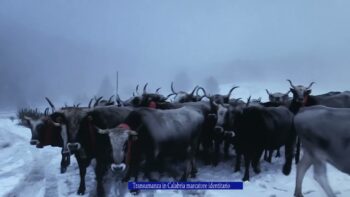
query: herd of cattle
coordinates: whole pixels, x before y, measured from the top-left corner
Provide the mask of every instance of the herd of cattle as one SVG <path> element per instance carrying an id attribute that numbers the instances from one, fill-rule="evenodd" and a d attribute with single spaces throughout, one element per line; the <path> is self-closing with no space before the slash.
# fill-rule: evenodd
<path id="1" fill-rule="evenodd" d="M 46 98 L 51 108 L 51 113 L 48 107 L 40 119 L 25 116 L 25 120 L 32 133 L 30 144 L 40 148 L 48 145 L 62 147 L 61 173 L 65 172 L 67 167 L 70 163 L 70 156 L 74 154 L 78 162 L 80 174 L 80 183 L 77 194 L 83 195 L 85 191 L 85 178 L 86 170 L 92 159 L 96 159 L 95 171 L 96 175 L 98 196 L 104 196 L 103 177 L 109 167 L 120 176 L 120 181 L 138 180 L 139 173 L 143 172 L 146 178 L 151 181 L 155 181 L 154 172 L 164 172 L 167 163 L 178 162 L 182 163 L 181 174 L 174 174 L 175 180 L 186 181 L 188 177 L 195 177 L 197 172 L 196 159 L 203 159 L 206 163 L 217 165 L 222 155 L 229 157 L 229 150 L 232 146 L 236 153 L 235 166 L 234 170 L 239 172 L 241 165 L 241 157 L 243 156 L 245 169 L 243 181 L 249 180 L 249 170 L 251 165 L 255 173 L 260 173 L 260 159 L 265 151 L 265 160 L 271 162 L 272 153 L 284 146 L 285 160 L 282 171 L 286 176 L 290 173 L 294 157 L 297 165 L 295 196 L 302 196 L 302 183 L 305 172 L 313 164 L 315 179 L 329 196 L 334 196 L 333 192 L 328 183 L 326 173 L 326 162 L 330 163 L 343 172 L 350 173 L 350 159 L 345 155 L 350 155 L 350 92 L 331 92 L 320 95 L 311 95 L 311 87 L 313 83 L 306 87 L 301 85 L 295 86 L 289 79 L 290 89 L 287 93 L 271 93 L 266 89 L 270 102 L 264 102 L 249 99 L 245 102 L 238 98 L 231 98 L 231 94 L 236 87 L 231 88 L 227 95 L 208 95 L 204 88 L 196 86 L 191 93 L 183 91 L 175 91 L 172 82 L 171 87 L 172 93 L 166 96 L 161 95 L 158 88 L 154 93 L 147 92 L 147 83 L 140 94 L 137 86 L 136 91 L 130 99 L 123 101 L 117 96 L 114 102 L 112 96 L 109 100 L 97 99 L 91 99 L 88 107 L 63 107 L 57 110 L 52 102 Z M 299 163 L 300 147 L 303 146 L 303 156 Z M 173 96 L 172 102 L 166 101 Z"/>

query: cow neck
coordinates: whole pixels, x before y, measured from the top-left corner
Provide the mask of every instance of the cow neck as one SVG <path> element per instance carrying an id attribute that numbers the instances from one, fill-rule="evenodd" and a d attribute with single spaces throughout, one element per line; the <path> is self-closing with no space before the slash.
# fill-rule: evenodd
<path id="1" fill-rule="evenodd" d="M 52 140 L 53 138 L 52 137 L 53 131 L 52 126 L 48 125 L 47 128 L 47 130 L 45 130 L 44 139 L 44 141 L 42 145 L 44 146 L 49 145 L 53 145 Z"/>
<path id="2" fill-rule="evenodd" d="M 88 124 L 89 135 L 89 139 L 92 149 L 93 152 L 96 152 L 96 139 L 95 130 L 92 123 L 91 122 L 90 120 Z"/>
<path id="3" fill-rule="evenodd" d="M 148 104 L 149 109 L 150 108 L 155 109 L 157 108 L 157 106 L 156 102 L 152 101 Z"/>

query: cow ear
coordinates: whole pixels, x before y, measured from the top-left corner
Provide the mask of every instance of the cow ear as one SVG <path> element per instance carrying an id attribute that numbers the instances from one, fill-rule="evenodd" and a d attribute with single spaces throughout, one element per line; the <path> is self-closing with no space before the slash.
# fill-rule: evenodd
<path id="1" fill-rule="evenodd" d="M 312 91 L 313 90 L 309 89 L 307 91 L 306 89 L 306 94 L 309 95 L 310 95 Z"/>

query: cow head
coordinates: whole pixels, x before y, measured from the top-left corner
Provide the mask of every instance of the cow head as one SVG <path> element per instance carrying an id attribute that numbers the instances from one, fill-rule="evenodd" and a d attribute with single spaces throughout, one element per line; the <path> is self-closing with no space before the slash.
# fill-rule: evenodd
<path id="1" fill-rule="evenodd" d="M 231 138 L 235 136 L 234 127 L 235 117 L 241 110 L 241 106 L 235 103 L 235 105 L 227 104 L 218 104 L 214 102 L 213 104 L 216 106 L 217 110 L 216 118 L 216 123 L 214 128 L 216 134 L 225 138 Z M 239 100 L 235 101 L 239 103 Z"/>
<path id="2" fill-rule="evenodd" d="M 42 147 L 47 145 L 56 146 L 62 147 L 62 140 L 64 135 L 66 135 L 66 127 L 61 127 L 54 124 L 47 116 L 44 116 L 39 119 L 33 119 L 29 117 L 25 117 L 26 121 L 27 121 L 32 134 L 30 142 L 31 145 L 36 145 L 37 148 L 42 148 Z M 64 149 L 63 152 L 65 151 Z"/>
<path id="3" fill-rule="evenodd" d="M 103 129 L 97 128 L 98 132 L 101 134 L 108 134 L 109 136 L 112 147 L 113 164 L 111 166 L 112 171 L 117 172 L 125 171 L 125 169 L 129 167 L 131 160 L 131 150 L 132 144 L 136 139 L 137 141 L 137 132 L 130 129 L 128 125 L 124 124 L 120 124 L 117 128 L 107 129 Z"/>
<path id="4" fill-rule="evenodd" d="M 173 85 L 173 81 L 171 84 L 171 88 L 172 94 L 170 95 L 176 95 L 175 98 L 175 102 L 179 103 L 192 102 L 197 102 L 197 98 L 195 94 L 194 94 L 196 91 L 198 87 L 197 85 L 195 88 L 191 91 L 193 92 L 188 93 L 184 91 L 180 91 L 176 92 L 174 89 Z"/>
<path id="5" fill-rule="evenodd" d="M 272 103 L 280 105 L 287 103 L 289 99 L 289 92 L 291 91 L 289 91 L 286 93 L 280 93 L 278 92 L 274 93 L 270 93 L 266 88 L 266 91 L 269 97 L 269 101 Z"/>
<path id="6" fill-rule="evenodd" d="M 63 128 L 62 129 L 62 135 L 63 147 L 71 152 L 73 152 L 81 147 L 80 146 L 77 142 L 76 144 L 77 139 L 76 139 L 80 125 L 81 120 L 84 118 L 88 111 L 88 109 L 86 108 L 71 107 L 69 108 L 65 108 L 58 111 L 57 111 L 49 116 L 55 126 Z"/>
<path id="7" fill-rule="evenodd" d="M 304 104 L 302 105 L 306 104 L 308 98 L 311 93 L 311 86 L 316 82 L 311 82 L 308 87 L 307 87 L 300 85 L 294 86 L 290 79 L 286 80 L 289 82 L 291 87 L 290 90 L 292 92 L 293 96 L 293 101 L 297 103 Z"/>
<path id="8" fill-rule="evenodd" d="M 157 108 L 157 104 L 160 103 L 166 102 L 166 100 L 171 96 L 175 94 L 171 94 L 166 97 L 160 94 L 159 91 L 162 88 L 157 88 L 155 92 L 156 93 L 151 93 L 147 92 L 146 88 L 147 88 L 148 83 L 146 83 L 146 84 L 144 87 L 143 92 L 140 103 L 140 106 L 153 108 Z"/>
<path id="9" fill-rule="evenodd" d="M 229 91 L 227 95 L 216 94 L 211 96 L 209 96 L 209 98 L 211 105 L 212 109 L 215 109 L 212 111 L 214 111 L 218 110 L 216 108 L 217 105 L 214 104 L 226 104 L 230 102 L 230 97 L 234 89 L 238 88 L 238 86 L 233 86 L 235 87 L 232 87 Z"/>

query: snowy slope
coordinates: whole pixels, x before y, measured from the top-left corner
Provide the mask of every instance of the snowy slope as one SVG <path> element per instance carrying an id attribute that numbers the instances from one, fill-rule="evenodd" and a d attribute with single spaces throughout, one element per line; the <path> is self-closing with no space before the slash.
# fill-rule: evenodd
<path id="1" fill-rule="evenodd" d="M 39 149 L 29 145 L 30 133 L 29 129 L 18 126 L 8 118 L 13 113 L 0 113 L 0 196 L 31 196 L 36 197 L 47 196 L 53 197 L 60 196 L 77 196 L 76 193 L 79 183 L 79 173 L 77 164 L 73 156 L 71 164 L 65 174 L 59 174 L 60 153 L 60 149 L 50 147 Z M 284 176 L 281 172 L 283 158 L 274 160 L 273 165 L 262 161 L 262 174 L 256 175 L 251 171 L 251 181 L 244 184 L 244 190 L 239 191 L 158 191 L 142 192 L 139 196 L 202 196 L 241 196 L 245 197 L 264 196 L 268 197 L 275 196 L 293 196 L 295 180 L 295 165 L 290 176 Z M 242 177 L 242 173 L 233 173 L 232 166 L 234 160 L 229 160 L 220 164 L 216 167 L 200 165 L 197 179 L 190 179 L 193 181 L 240 181 Z M 330 181 L 332 187 L 340 197 L 346 197 L 350 196 L 350 176 L 342 173 L 328 165 L 328 173 Z M 312 169 L 310 169 L 304 179 L 303 190 L 306 197 L 321 197 L 326 195 L 312 177 Z M 83 196 L 93 196 L 95 193 L 95 184 L 93 168 L 89 166 L 86 178 L 87 193 Z M 113 180 L 115 177 L 108 175 L 109 179 L 107 181 L 112 186 L 108 189 L 109 196 L 115 196 L 115 192 L 121 190 L 125 192 L 126 196 L 131 196 L 126 189 L 126 184 L 120 185 L 115 184 Z"/>

